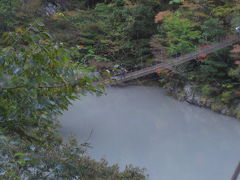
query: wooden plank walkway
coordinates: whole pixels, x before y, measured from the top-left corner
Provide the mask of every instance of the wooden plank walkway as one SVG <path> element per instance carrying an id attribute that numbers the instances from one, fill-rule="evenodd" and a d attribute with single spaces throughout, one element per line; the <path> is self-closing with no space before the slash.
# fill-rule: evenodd
<path id="1" fill-rule="evenodd" d="M 175 66 L 187 62 L 191 60 L 196 59 L 201 55 L 203 54 L 207 54 L 218 51 L 219 50 L 234 44 L 240 41 L 240 35 L 238 34 L 234 34 L 227 37 L 221 41 L 215 44 L 211 45 L 208 46 L 201 49 L 184 55 L 179 57 L 175 58 L 166 59 L 164 62 L 154 65 L 150 67 L 143 68 L 143 69 L 132 72 L 126 73 L 124 77 L 120 76 L 116 76 L 111 78 L 115 80 L 111 80 L 109 79 L 101 82 L 106 83 L 110 85 L 119 84 L 128 81 L 132 80 L 157 72 L 157 70 L 162 69 L 170 69 Z"/>

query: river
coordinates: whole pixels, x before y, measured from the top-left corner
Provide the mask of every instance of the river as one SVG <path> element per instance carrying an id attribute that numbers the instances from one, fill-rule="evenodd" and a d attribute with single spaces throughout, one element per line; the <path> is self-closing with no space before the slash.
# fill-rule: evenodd
<path id="1" fill-rule="evenodd" d="M 234 170 L 240 158 L 240 121 L 236 119 L 214 113 L 206 109 L 180 102 L 166 95 L 164 90 L 157 87 L 131 86 L 130 87 L 114 88 L 105 89 L 107 94 L 100 97 L 93 95 L 84 96 L 78 101 L 74 102 L 68 111 L 61 116 L 62 128 L 60 132 L 63 137 L 67 137 L 70 133 L 74 133 L 79 142 L 84 142 L 87 140 L 94 147 L 87 152 L 94 158 L 98 160 L 105 157 L 111 164 L 118 163 L 122 169 L 127 164 L 146 168 L 146 173 L 149 174 L 149 180 L 230 180 Z"/>

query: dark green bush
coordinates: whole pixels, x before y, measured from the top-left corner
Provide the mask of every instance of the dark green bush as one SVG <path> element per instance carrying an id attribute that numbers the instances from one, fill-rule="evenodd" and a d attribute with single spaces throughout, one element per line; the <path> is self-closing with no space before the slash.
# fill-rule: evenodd
<path id="1" fill-rule="evenodd" d="M 83 180 L 97 180 L 95 179 L 104 180 L 145 180 L 146 178 L 143 169 L 132 167 L 134 166 L 127 166 L 124 171 L 120 171 L 118 165 L 108 165 L 108 162 L 104 159 L 98 162 L 92 159 L 85 154 L 89 145 L 85 144 L 77 145 L 76 141 L 72 138 L 66 143 L 60 143 L 51 141 L 49 145 L 46 141 L 44 144 L 33 144 L 18 138 L 16 136 L 12 137 L 8 137 L 0 134 L 0 179 L 9 179 L 14 180 L 27 179 L 32 180 L 36 179 L 61 180 L 65 179 L 72 180 L 82 179 Z"/>

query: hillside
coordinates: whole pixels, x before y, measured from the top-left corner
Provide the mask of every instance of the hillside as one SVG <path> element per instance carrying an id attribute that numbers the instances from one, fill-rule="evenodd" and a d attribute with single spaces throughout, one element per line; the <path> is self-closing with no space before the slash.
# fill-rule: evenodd
<path id="1" fill-rule="evenodd" d="M 105 88 L 100 84 L 96 85 L 97 81 L 112 76 L 106 71 L 118 72 L 124 68 L 129 72 L 152 66 L 161 62 L 166 63 L 168 59 L 179 57 L 194 51 L 209 47 L 224 39 L 228 39 L 233 34 L 240 34 L 236 27 L 240 27 L 240 4 L 238 0 L 79 0 L 0 0 L 0 148 L 0 179 L 24 179 L 24 177 L 54 179 L 87 179 L 142 180 L 147 179 L 144 169 L 127 166 L 122 172 L 117 165 L 110 166 L 105 159 L 99 162 L 92 159 L 86 154 L 89 144 L 84 142 L 79 145 L 73 137 L 66 144 L 58 135 L 59 123 L 56 118 L 66 111 L 73 101 L 80 98 L 88 93 L 99 95 L 103 94 Z M 152 81 L 159 86 L 163 87 L 173 96 L 180 100 L 212 109 L 214 111 L 240 119 L 240 42 L 209 54 L 202 54 L 197 58 L 169 69 L 158 69 L 155 74 L 139 79 L 147 84 Z"/>

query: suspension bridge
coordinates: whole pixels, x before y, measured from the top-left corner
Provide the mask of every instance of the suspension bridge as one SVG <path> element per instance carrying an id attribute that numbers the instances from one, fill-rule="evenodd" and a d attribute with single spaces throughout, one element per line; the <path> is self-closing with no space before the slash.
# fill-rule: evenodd
<path id="1" fill-rule="evenodd" d="M 217 43 L 208 46 L 184 55 L 175 58 L 171 58 L 164 60 L 164 62 L 148 67 L 142 69 L 127 73 L 111 77 L 111 78 L 103 80 L 94 83 L 92 84 L 98 85 L 96 84 L 115 85 L 120 84 L 129 81 L 142 77 L 155 73 L 159 72 L 159 70 L 169 69 L 170 70 L 174 69 L 174 67 L 183 63 L 190 61 L 194 59 L 197 59 L 203 55 L 215 52 L 223 48 L 227 47 L 236 43 L 240 41 L 240 34 L 233 34 L 226 37 L 222 40 Z M 65 84 L 59 84 L 61 85 L 44 86 L 40 86 L 36 88 L 59 88 L 64 87 L 67 85 Z M 0 85 L 0 89 L 12 89 L 23 88 L 24 86 L 25 85 L 13 87 L 7 87 L 1 86 L 1 82 Z M 82 78 L 80 77 L 79 79 L 75 77 L 74 83 L 80 79 Z"/>
<path id="2" fill-rule="evenodd" d="M 227 47 L 236 43 L 240 41 L 240 35 L 238 34 L 234 34 L 226 37 L 222 40 L 217 43 L 207 46 L 195 51 L 175 58 L 171 58 L 164 60 L 164 62 L 148 67 L 135 71 L 127 73 L 123 75 L 113 76 L 110 81 L 110 79 L 102 81 L 102 82 L 110 85 L 114 85 L 123 83 L 132 80 L 148 75 L 158 72 L 160 70 L 167 69 L 171 69 L 178 65 L 198 58 L 202 55 L 205 54 L 209 54 L 217 51 L 223 48 Z"/>

